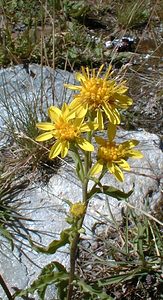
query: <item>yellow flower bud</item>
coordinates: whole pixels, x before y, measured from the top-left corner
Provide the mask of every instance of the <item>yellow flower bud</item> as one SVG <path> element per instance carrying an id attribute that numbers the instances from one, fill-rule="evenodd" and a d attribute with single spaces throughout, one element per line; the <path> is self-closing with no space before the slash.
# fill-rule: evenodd
<path id="1" fill-rule="evenodd" d="M 81 202 L 79 202 L 72 204 L 72 205 L 70 209 L 70 212 L 74 217 L 79 218 L 83 216 L 85 212 L 86 208 L 85 204 Z"/>

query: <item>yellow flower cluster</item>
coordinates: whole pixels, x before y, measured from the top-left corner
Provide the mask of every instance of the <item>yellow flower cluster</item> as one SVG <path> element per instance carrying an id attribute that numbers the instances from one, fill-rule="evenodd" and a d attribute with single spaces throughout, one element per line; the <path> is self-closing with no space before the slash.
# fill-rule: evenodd
<path id="1" fill-rule="evenodd" d="M 129 140 L 124 142 L 120 144 L 116 144 L 115 142 L 110 139 L 109 132 L 108 133 L 108 140 L 98 137 L 96 137 L 96 141 L 99 145 L 97 157 L 99 157 L 97 161 L 90 171 L 91 176 L 95 175 L 99 173 L 104 169 L 102 168 L 107 168 L 116 178 L 117 180 L 122 181 L 124 180 L 124 176 L 122 171 L 121 169 L 128 171 L 130 170 L 130 166 L 126 160 L 131 157 L 136 158 L 142 158 L 143 156 L 141 152 L 137 150 L 133 150 L 132 148 L 133 148 L 140 143 L 136 140 Z"/>
<path id="2" fill-rule="evenodd" d="M 68 150 L 74 145 L 85 151 L 94 151 L 94 146 L 85 137 L 84 133 L 91 132 L 97 129 L 100 130 L 104 129 L 104 118 L 107 118 L 109 122 L 108 129 L 108 140 L 104 139 L 98 136 L 94 138 L 99 146 L 97 156 L 97 161 L 90 171 L 90 176 L 93 176 L 99 173 L 105 168 L 120 181 L 124 181 L 124 176 L 122 170 L 130 171 L 130 167 L 127 161 L 128 158 L 141 158 L 142 154 L 137 150 L 132 150 L 138 143 L 138 141 L 132 140 L 124 142 L 120 144 L 116 144 L 114 140 L 116 132 L 116 125 L 120 123 L 120 109 L 127 109 L 133 102 L 131 98 L 126 95 L 128 89 L 125 84 L 125 82 L 117 83 L 112 77 L 111 67 L 109 67 L 106 73 L 102 78 L 101 73 L 104 66 L 103 64 L 96 73 L 95 68 L 92 71 L 87 68 L 82 67 L 82 73 L 77 73 L 76 78 L 79 81 L 80 85 L 64 84 L 67 88 L 78 91 L 75 95 L 70 105 L 64 104 L 61 109 L 54 106 L 51 106 L 48 111 L 51 122 L 46 122 L 38 123 L 36 127 L 46 132 L 39 135 L 36 139 L 36 141 L 45 141 L 53 138 L 56 140 L 50 151 L 49 157 L 52 159 L 59 155 L 63 158 L 68 154 Z"/>
<path id="3" fill-rule="evenodd" d="M 70 89 L 79 91 L 79 94 L 75 95 L 73 100 L 71 104 L 71 107 L 76 110 L 83 110 L 84 112 L 89 110 L 93 111 L 97 113 L 97 121 L 101 129 L 103 128 L 103 114 L 105 114 L 111 123 L 116 124 L 120 124 L 120 115 L 118 109 L 121 108 L 125 109 L 133 103 L 132 99 L 127 96 L 125 92 L 129 89 L 124 85 L 124 82 L 117 84 L 113 79 L 107 79 L 112 75 L 111 69 L 111 65 L 103 78 L 99 77 L 104 66 L 103 64 L 99 69 L 96 76 L 95 69 L 93 69 L 91 73 L 88 68 L 84 69 L 82 66 L 82 73 L 77 73 L 76 78 L 80 83 L 81 85 L 79 86 L 68 84 L 64 86 Z"/>
<path id="4" fill-rule="evenodd" d="M 89 143 L 86 139 L 81 136 L 82 132 L 87 132 L 96 129 L 98 126 L 92 123 L 84 123 L 84 117 L 80 117 L 80 115 L 72 111 L 67 104 L 63 104 L 61 111 L 59 108 L 52 106 L 48 109 L 49 116 L 52 122 L 51 123 L 45 122 L 40 123 L 36 124 L 37 128 L 47 132 L 40 135 L 36 138 L 36 141 L 45 141 L 55 137 L 56 141 L 50 151 L 49 158 L 52 159 L 59 155 L 61 152 L 61 157 L 64 158 L 68 153 L 69 148 L 71 143 L 75 143 L 82 149 L 86 151 L 93 151 L 94 149 L 93 145 Z"/>

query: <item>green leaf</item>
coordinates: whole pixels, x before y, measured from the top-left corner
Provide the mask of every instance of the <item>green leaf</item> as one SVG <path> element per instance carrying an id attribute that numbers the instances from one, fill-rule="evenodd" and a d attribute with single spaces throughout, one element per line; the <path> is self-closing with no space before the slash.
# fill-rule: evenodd
<path id="1" fill-rule="evenodd" d="M 69 229 L 66 229 L 62 231 L 60 235 L 60 239 L 58 240 L 54 240 L 46 247 L 45 247 L 38 245 L 31 240 L 29 238 L 29 241 L 31 245 L 36 252 L 39 252 L 47 254 L 54 254 L 57 250 L 59 248 L 67 244 L 69 244 L 69 236 L 71 231 L 70 227 Z"/>
<path id="2" fill-rule="evenodd" d="M 43 300 L 44 300 L 46 290 L 48 286 L 49 285 L 54 284 L 58 287 L 58 291 L 62 288 L 62 291 L 60 291 L 59 292 L 61 296 L 65 297 L 66 293 L 66 288 L 68 284 L 69 275 L 66 270 L 64 266 L 56 261 L 54 261 L 42 268 L 42 271 L 36 280 L 32 283 L 30 287 L 25 290 L 21 290 L 17 291 L 14 295 L 14 297 L 19 296 L 26 296 L 30 293 L 32 294 L 36 291 L 37 291 L 40 298 L 38 299 Z M 61 298 L 59 299 L 63 299 L 65 298 Z"/>
<path id="3" fill-rule="evenodd" d="M 65 220 L 67 223 L 71 225 L 74 224 L 74 218 L 69 216 L 65 218 Z"/>
<path id="4" fill-rule="evenodd" d="M 129 191 L 128 193 L 124 193 L 124 192 L 114 187 L 105 185 L 103 187 L 102 184 L 99 188 L 97 187 L 92 189 L 88 194 L 88 199 L 89 199 L 95 195 L 97 194 L 101 194 L 102 193 L 117 199 L 119 200 L 123 200 L 129 198 L 129 197 L 133 192 L 133 190 Z"/>
<path id="5" fill-rule="evenodd" d="M 113 298 L 111 297 L 100 289 L 100 290 L 94 286 L 89 285 L 84 282 L 84 281 L 80 279 L 79 278 L 76 282 L 79 287 L 83 290 L 83 292 L 88 294 L 91 295 L 91 299 L 97 299 L 98 296 L 98 299 L 103 300 L 113 300 Z M 94 298 L 95 297 L 97 298 Z"/>
<path id="6" fill-rule="evenodd" d="M 70 208 L 73 203 L 69 200 L 67 199 L 63 199 L 64 203 L 65 202 Z"/>
<path id="7" fill-rule="evenodd" d="M 73 47 L 72 48 L 68 50 L 68 56 L 72 59 L 76 59 L 78 55 L 77 48 Z"/>
<path id="8" fill-rule="evenodd" d="M 83 166 L 81 168 L 81 164 L 79 162 L 76 166 L 76 171 L 77 175 L 81 182 L 83 182 L 84 177 Z"/>
<path id="9" fill-rule="evenodd" d="M 80 233 L 85 234 L 86 234 L 86 232 L 85 227 L 84 229 L 83 227 L 79 229 L 78 232 L 78 233 L 82 234 Z"/>
<path id="10" fill-rule="evenodd" d="M 143 271 L 142 267 L 139 267 L 137 268 L 131 272 L 125 273 L 120 275 L 116 275 L 111 277 L 107 279 L 107 278 L 98 281 L 98 285 L 99 287 L 103 287 L 109 285 L 118 283 L 123 282 L 127 280 L 130 280 L 136 276 L 140 276 L 148 274 L 148 273 Z"/>
<path id="11" fill-rule="evenodd" d="M 56 267 L 60 273 L 63 272 L 61 273 L 67 275 L 65 276 L 65 280 L 61 280 L 57 282 L 59 283 L 56 283 L 57 290 L 59 298 L 60 299 L 62 300 L 65 299 L 65 298 L 67 294 L 67 288 L 69 280 L 69 277 L 67 272 L 64 266 L 61 264 L 57 262 L 56 263 Z"/>
<path id="12" fill-rule="evenodd" d="M 77 175 L 81 182 L 82 181 L 83 183 L 84 175 L 84 170 L 82 162 L 80 157 L 78 153 L 77 154 L 77 150 L 75 147 L 74 151 L 71 151 L 70 154 L 74 162 L 76 167 L 76 171 Z"/>
<path id="13" fill-rule="evenodd" d="M 138 233 L 138 238 L 137 242 L 138 252 L 141 257 L 142 260 L 145 261 L 143 248 L 143 244 L 145 241 L 144 242 L 145 236 L 145 230 L 146 230 L 145 226 L 144 226 L 139 222 L 137 223 Z"/>
<path id="14" fill-rule="evenodd" d="M 2 237 L 5 237 L 10 243 L 12 251 L 14 249 L 14 245 L 12 236 L 8 230 L 3 227 L 3 225 L 0 225 L 0 234 L 4 236 Z"/>
<path id="15" fill-rule="evenodd" d="M 102 56 L 102 46 L 98 45 L 100 46 L 95 47 L 95 49 L 94 50 L 96 55 L 100 57 Z"/>
<path id="16" fill-rule="evenodd" d="M 86 2 L 82 1 L 78 1 L 78 2 L 73 1 L 71 2 L 70 3 L 68 8 L 67 6 L 68 10 L 67 8 L 68 15 L 69 15 L 74 18 L 78 18 L 85 15 L 89 9 L 89 6 L 84 3 Z"/>
<path id="17" fill-rule="evenodd" d="M 39 289 L 38 289 L 37 293 L 38 291 L 39 298 L 40 300 L 44 300 L 45 298 L 45 296 L 47 285 L 46 286 Z"/>

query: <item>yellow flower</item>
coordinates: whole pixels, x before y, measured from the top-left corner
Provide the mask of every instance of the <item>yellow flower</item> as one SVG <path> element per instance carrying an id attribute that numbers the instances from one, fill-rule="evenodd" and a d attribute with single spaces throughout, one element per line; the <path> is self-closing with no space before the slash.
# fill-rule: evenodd
<path id="1" fill-rule="evenodd" d="M 128 89 L 124 84 L 124 81 L 118 84 L 113 80 L 108 78 L 112 74 L 111 69 L 111 65 L 108 69 L 104 77 L 103 78 L 99 77 L 104 66 L 105 65 L 101 65 L 96 75 L 94 68 L 91 73 L 89 68 L 82 67 L 82 73 L 76 73 L 76 79 L 82 84 L 78 86 L 77 85 L 65 84 L 65 88 L 66 87 L 70 89 L 79 91 L 79 94 L 74 95 L 74 99 L 71 104 L 72 108 L 80 110 L 80 114 L 85 114 L 88 109 L 92 111 L 96 111 L 97 115 L 97 121 L 101 130 L 103 127 L 103 113 L 105 113 L 110 122 L 114 124 L 120 124 L 120 115 L 118 109 L 125 109 L 133 103 L 132 99 L 125 94 Z"/>
<path id="2" fill-rule="evenodd" d="M 49 116 L 52 122 L 46 122 L 36 123 L 36 127 L 46 132 L 40 135 L 35 140 L 40 142 L 48 140 L 55 137 L 56 141 L 52 147 L 50 151 L 49 158 L 52 159 L 59 155 L 61 152 L 61 157 L 64 158 L 67 154 L 71 143 L 77 144 L 80 148 L 86 151 L 93 151 L 94 149 L 93 145 L 88 142 L 85 138 L 81 137 L 81 133 L 90 131 L 98 127 L 92 123 L 83 123 L 84 117 L 80 117 L 74 112 L 70 110 L 68 105 L 64 104 L 61 110 L 55 106 L 51 106 L 48 111 Z"/>
<path id="3" fill-rule="evenodd" d="M 130 166 L 126 160 L 129 158 L 142 158 L 143 156 L 141 152 L 137 150 L 133 150 L 134 147 L 139 144 L 139 141 L 135 140 L 129 140 L 119 144 L 117 144 L 112 140 L 114 139 L 116 130 L 115 129 L 115 125 L 111 124 L 110 125 L 109 131 L 108 129 L 108 140 L 104 139 L 100 137 L 95 137 L 96 141 L 99 145 L 97 157 L 98 157 L 98 161 L 95 164 L 90 171 L 91 176 L 95 175 L 99 173 L 104 169 L 102 168 L 107 168 L 116 178 L 117 180 L 122 181 L 124 180 L 124 176 L 122 171 L 121 169 L 128 171 L 130 170 Z"/>
<path id="4" fill-rule="evenodd" d="M 85 212 L 86 208 L 85 204 L 81 202 L 77 202 L 77 203 L 71 205 L 70 212 L 74 217 L 79 218 L 83 216 Z"/>

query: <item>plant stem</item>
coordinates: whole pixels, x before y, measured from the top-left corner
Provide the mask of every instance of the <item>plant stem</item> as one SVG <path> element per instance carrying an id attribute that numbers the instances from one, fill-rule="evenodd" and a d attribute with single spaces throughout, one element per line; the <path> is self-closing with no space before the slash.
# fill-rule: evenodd
<path id="1" fill-rule="evenodd" d="M 81 233 L 77 232 L 75 236 L 72 241 L 71 245 L 70 254 L 70 266 L 69 281 L 67 297 L 67 300 L 71 300 L 72 299 L 73 291 L 73 282 L 75 273 L 75 269 L 76 259 L 78 251 L 78 246 L 80 238 L 80 234 Z M 90 154 L 86 152 L 84 154 L 85 156 L 84 161 L 85 177 L 82 184 L 82 199 L 86 206 L 86 210 L 87 210 L 88 200 L 87 201 L 88 196 L 87 198 L 88 179 L 88 174 L 90 163 Z M 80 230 L 83 224 L 85 213 L 84 215 L 81 219 L 78 224 L 78 231 Z"/>
<path id="2" fill-rule="evenodd" d="M 70 268 L 69 283 L 68 287 L 67 300 L 71 300 L 72 299 L 73 289 L 73 283 L 72 283 L 74 279 L 75 271 L 75 267 L 76 261 L 78 250 L 78 246 L 80 238 L 80 234 L 81 233 L 77 232 L 73 240 L 72 240 L 70 252 Z M 80 220 L 78 224 L 78 231 L 82 227 L 85 215 L 80 219 Z M 87 205 L 86 206 L 87 208 Z"/>
<path id="3" fill-rule="evenodd" d="M 13 298 L 4 280 L 2 276 L 1 275 L 0 273 L 0 285 L 1 285 L 9 300 L 13 300 Z"/>
<path id="4" fill-rule="evenodd" d="M 73 282 L 75 273 L 75 269 L 76 259 L 78 251 L 78 246 L 80 238 L 80 233 L 77 232 L 73 240 L 72 240 L 70 252 L 70 267 L 68 291 L 67 296 L 67 300 L 71 300 L 72 299 L 73 289 Z M 87 186 L 88 182 L 85 182 L 85 185 L 83 182 L 83 190 L 84 194 L 83 195 L 83 199 L 85 199 L 86 207 L 87 209 L 87 199 L 86 195 L 87 191 Z M 78 224 L 78 231 L 82 227 L 85 215 L 81 218 L 81 219 L 79 223 Z"/>
<path id="5" fill-rule="evenodd" d="M 78 249 L 78 244 L 80 235 L 78 232 L 72 242 L 70 252 L 70 268 L 69 283 L 68 287 L 67 300 L 71 300 L 72 299 L 73 289 L 73 282 L 74 278 L 75 270 L 76 257 Z"/>

